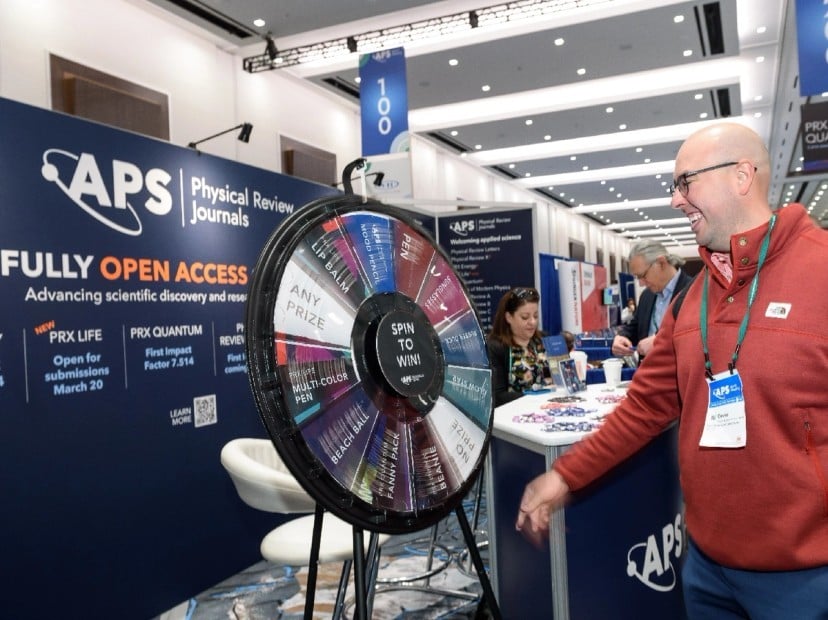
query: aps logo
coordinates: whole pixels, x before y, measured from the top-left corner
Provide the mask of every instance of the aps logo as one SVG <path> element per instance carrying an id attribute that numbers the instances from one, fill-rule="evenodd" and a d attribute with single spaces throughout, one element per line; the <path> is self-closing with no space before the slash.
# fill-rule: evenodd
<path id="1" fill-rule="evenodd" d="M 475 232 L 475 221 L 472 219 L 468 220 L 456 220 L 450 223 L 449 228 L 454 233 L 464 237 L 468 235 L 469 232 Z"/>
<path id="2" fill-rule="evenodd" d="M 669 592 L 675 587 L 677 579 L 677 572 L 672 563 L 672 557 L 679 559 L 684 551 L 686 536 L 681 514 L 677 514 L 673 523 L 667 523 L 662 529 L 660 542 L 654 534 L 649 535 L 646 541 L 634 545 L 627 551 L 627 576 L 636 578 L 644 585 L 658 592 Z"/>
<path id="3" fill-rule="evenodd" d="M 159 168 L 153 168 L 144 173 L 135 163 L 119 160 L 111 160 L 111 170 L 107 168 L 109 187 L 94 156 L 89 153 L 76 154 L 60 149 L 52 148 L 43 152 L 41 172 L 44 179 L 53 183 L 80 208 L 92 217 L 108 227 L 123 234 L 134 236 L 141 235 L 143 227 L 137 212 L 129 200 L 144 192 L 149 195 L 144 201 L 142 206 L 153 215 L 161 216 L 166 215 L 172 210 L 173 202 L 168 186 L 172 178 L 168 172 Z"/>

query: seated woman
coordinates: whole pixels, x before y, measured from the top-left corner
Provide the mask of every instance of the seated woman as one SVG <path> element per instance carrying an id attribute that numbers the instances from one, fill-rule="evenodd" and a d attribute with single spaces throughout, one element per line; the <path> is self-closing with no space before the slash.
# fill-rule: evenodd
<path id="1" fill-rule="evenodd" d="M 487 341 L 487 347 L 492 369 L 492 385 L 495 407 L 522 396 L 525 391 L 537 390 L 551 384 L 552 380 L 541 333 L 538 329 L 539 294 L 535 288 L 513 288 L 502 297 L 499 303 Z"/>

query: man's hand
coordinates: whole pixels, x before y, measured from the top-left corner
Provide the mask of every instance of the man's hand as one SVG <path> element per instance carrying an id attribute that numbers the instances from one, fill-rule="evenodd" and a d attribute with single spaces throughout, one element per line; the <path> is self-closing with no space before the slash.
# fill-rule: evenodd
<path id="1" fill-rule="evenodd" d="M 516 523 L 516 529 L 522 533 L 524 537 L 538 547 L 542 546 L 543 540 L 548 536 L 549 522 L 551 513 L 563 506 L 569 494 L 569 487 L 561 476 L 553 469 L 533 479 L 526 487 L 521 500 L 518 517 Z"/>
<path id="2" fill-rule="evenodd" d="M 653 347 L 655 335 L 640 340 L 637 349 L 640 357 L 643 357 L 649 354 Z"/>
<path id="3" fill-rule="evenodd" d="M 614 356 L 622 357 L 630 355 L 635 351 L 631 341 L 625 336 L 617 334 L 613 340 L 611 351 Z"/>

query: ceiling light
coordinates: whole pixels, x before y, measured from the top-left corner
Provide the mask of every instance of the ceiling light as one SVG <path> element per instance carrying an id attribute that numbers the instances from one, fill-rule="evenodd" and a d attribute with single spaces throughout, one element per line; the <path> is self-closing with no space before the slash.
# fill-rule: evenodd
<path id="1" fill-rule="evenodd" d="M 683 15 L 675 15 L 673 19 L 674 23 L 682 23 L 684 20 L 685 19 Z"/>
<path id="2" fill-rule="evenodd" d="M 762 101 L 763 97 L 762 95 L 756 95 L 754 98 L 754 102 L 758 102 Z"/>
<path id="3" fill-rule="evenodd" d="M 697 93 L 694 95 L 694 99 L 696 100 L 700 100 L 704 97 L 703 93 Z"/>
<path id="4" fill-rule="evenodd" d="M 753 118 L 758 118 L 762 117 L 762 113 L 760 112 L 755 112 L 753 116 L 755 117 Z"/>
<path id="5" fill-rule="evenodd" d="M 530 172 L 526 172 L 525 174 L 524 172 L 524 177 L 531 177 L 531 173 Z"/>
<path id="6" fill-rule="evenodd" d="M 577 70 L 577 74 L 583 76 L 581 75 L 585 75 L 586 71 L 586 69 L 584 68 L 580 68 Z"/>
<path id="7" fill-rule="evenodd" d="M 585 171 L 589 170 L 589 166 L 588 165 L 584 165 L 583 167 L 582 165 L 582 170 Z"/>
<path id="8" fill-rule="evenodd" d="M 456 136 L 458 135 L 458 131 L 456 130 L 452 130 L 450 133 L 451 136 Z"/>
<path id="9" fill-rule="evenodd" d="M 453 58 L 448 61 L 448 64 L 453 67 L 458 65 L 459 63 L 459 61 L 457 59 Z"/>
<path id="10" fill-rule="evenodd" d="M 352 53 L 356 53 L 358 48 L 358 44 L 354 36 L 349 36 L 346 40 L 348 50 Z"/>
<path id="11" fill-rule="evenodd" d="M 644 163 L 650 163 L 651 161 L 651 159 L 649 158 L 645 158 L 644 161 Z"/>
<path id="12" fill-rule="evenodd" d="M 481 89 L 484 92 L 489 92 L 491 89 L 490 85 L 486 84 L 482 86 Z"/>
<path id="13" fill-rule="evenodd" d="M 756 33 L 759 34 L 763 34 L 766 32 L 767 28 L 764 26 L 760 26 L 756 28 Z"/>
<path id="14" fill-rule="evenodd" d="M 355 82 L 358 84 L 362 83 L 361 82 L 361 77 L 357 76 L 355 79 Z"/>
<path id="15" fill-rule="evenodd" d="M 266 23 L 264 19 L 258 18 L 253 21 L 254 26 L 258 27 L 262 27 L 266 25 Z"/>
<path id="16" fill-rule="evenodd" d="M 693 51 L 688 49 L 683 51 L 683 56 L 685 57 L 689 57 L 693 55 Z"/>
<path id="17" fill-rule="evenodd" d="M 565 41 L 563 38 L 559 37 L 554 40 L 554 43 L 556 46 L 560 46 L 564 45 Z"/>
<path id="18" fill-rule="evenodd" d="M 758 63 L 762 63 L 765 61 L 765 57 L 763 56 L 757 56 L 755 60 Z"/>
<path id="19" fill-rule="evenodd" d="M 544 140 L 548 141 L 551 140 L 551 135 L 548 134 L 544 136 Z"/>
<path id="20" fill-rule="evenodd" d="M 705 119 L 708 117 L 708 113 L 707 112 L 703 112 L 699 114 L 699 118 L 701 119 Z"/>
<path id="21" fill-rule="evenodd" d="M 625 124 L 620 124 L 619 126 L 619 130 L 623 130 L 622 131 L 627 129 L 627 125 Z"/>
<path id="22" fill-rule="evenodd" d="M 643 150 L 643 148 L 641 147 L 637 147 L 635 150 L 636 153 L 641 153 Z"/>
<path id="23" fill-rule="evenodd" d="M 515 168 L 515 164 L 513 163 L 512 163 L 508 165 L 509 169 L 513 169 Z"/>
<path id="24" fill-rule="evenodd" d="M 476 144 L 474 148 L 476 149 L 474 150 L 480 150 L 482 149 L 482 145 L 478 144 Z"/>
<path id="25" fill-rule="evenodd" d="M 533 124 L 533 120 L 531 119 L 527 119 L 526 118 L 525 123 L 527 126 L 531 126 Z"/>
<path id="26" fill-rule="evenodd" d="M 468 13 L 469 24 L 472 29 L 477 28 L 479 24 L 479 20 L 477 11 L 473 10 Z"/>
<path id="27" fill-rule="evenodd" d="M 570 161 L 576 161 L 577 157 L 578 156 L 573 155 L 571 156 L 570 157 Z"/>
<path id="28" fill-rule="evenodd" d="M 606 109 L 606 113 L 612 113 L 614 112 L 614 108 L 612 106 L 608 106 Z"/>

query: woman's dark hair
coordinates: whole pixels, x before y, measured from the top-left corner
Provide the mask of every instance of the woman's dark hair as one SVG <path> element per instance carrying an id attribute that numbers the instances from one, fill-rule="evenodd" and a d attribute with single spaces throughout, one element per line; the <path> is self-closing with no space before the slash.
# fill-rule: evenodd
<path id="1" fill-rule="evenodd" d="M 529 287 L 516 287 L 505 293 L 499 301 L 495 316 L 492 323 L 492 328 L 489 334 L 489 338 L 499 341 L 505 345 L 510 346 L 514 345 L 511 329 L 506 320 L 506 313 L 514 313 L 523 305 L 527 303 L 539 303 L 539 294 L 536 289 Z M 535 337 L 541 337 L 541 332 L 536 329 Z"/>

